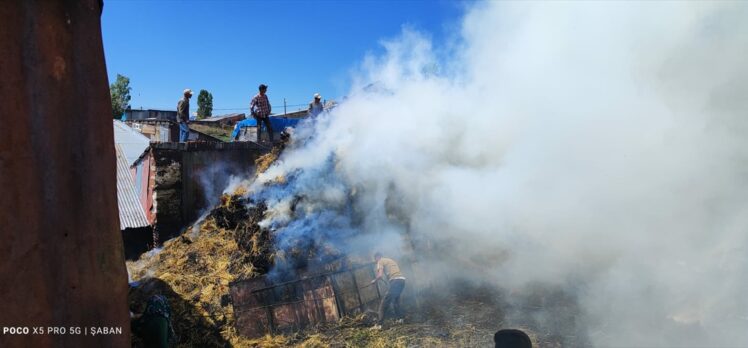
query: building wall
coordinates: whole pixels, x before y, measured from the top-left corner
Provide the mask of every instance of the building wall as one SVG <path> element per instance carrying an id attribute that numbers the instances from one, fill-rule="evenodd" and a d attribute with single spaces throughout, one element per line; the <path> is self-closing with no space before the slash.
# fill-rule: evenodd
<path id="1" fill-rule="evenodd" d="M 149 138 L 151 142 L 179 142 L 179 132 L 180 132 L 178 123 L 165 120 L 135 120 L 125 122 L 134 129 Z M 221 140 L 191 129 L 188 141 L 211 141 L 216 142 Z"/>
<path id="2" fill-rule="evenodd" d="M 155 222 L 155 209 L 153 205 L 153 191 L 155 179 L 155 164 L 151 152 L 147 151 L 141 159 L 135 163 L 131 169 L 134 171 L 135 179 L 135 186 L 138 191 L 139 199 L 146 215 L 147 220 L 152 224 Z"/>
<path id="3" fill-rule="evenodd" d="M 153 143 L 147 152 L 134 166 L 140 177 L 139 193 L 147 218 L 154 223 L 161 242 L 174 236 L 197 219 L 200 214 L 217 203 L 222 192 L 227 186 L 232 175 L 247 177 L 253 175 L 253 163 L 258 157 L 267 152 L 266 148 L 253 143 L 220 143 L 199 142 L 195 143 Z"/>
<path id="4" fill-rule="evenodd" d="M 152 157 L 152 170 L 154 174 L 154 180 L 150 183 L 149 190 L 152 191 L 152 209 L 155 216 L 155 227 L 158 234 L 160 243 L 173 236 L 183 227 L 182 206 L 182 201 L 181 196 L 182 190 L 181 153 L 178 149 L 152 147 L 151 151 Z M 167 145 L 181 145 L 178 143 L 161 143 Z"/>
<path id="5" fill-rule="evenodd" d="M 177 123 L 166 120 L 134 120 L 125 122 L 130 126 L 144 135 L 149 138 L 151 142 L 177 142 L 179 139 L 179 128 Z"/>
<path id="6" fill-rule="evenodd" d="M 238 144 L 233 145 L 237 149 L 219 150 L 213 149 L 183 152 L 182 161 L 182 216 L 185 221 L 195 221 L 204 210 L 217 204 L 221 194 L 228 185 L 231 176 L 250 177 L 253 173 L 254 162 L 256 158 L 265 153 L 264 149 L 243 146 Z"/>

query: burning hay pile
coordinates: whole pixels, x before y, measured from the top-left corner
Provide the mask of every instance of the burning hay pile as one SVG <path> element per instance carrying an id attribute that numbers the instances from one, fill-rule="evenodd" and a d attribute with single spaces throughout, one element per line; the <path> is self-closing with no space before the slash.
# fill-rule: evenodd
<path id="1" fill-rule="evenodd" d="M 332 259 L 341 256 L 334 247 L 316 242 L 310 243 L 308 239 L 298 240 L 287 238 L 283 247 L 275 248 L 273 228 L 260 223 L 267 217 L 268 209 L 263 198 L 256 198 L 248 192 L 248 182 L 243 182 L 230 193 L 222 195 L 220 202 L 206 217 L 187 229 L 179 236 L 164 243 L 163 247 L 149 252 L 136 261 L 126 263 L 131 279 L 130 303 L 132 313 L 142 313 L 150 295 L 159 294 L 166 296 L 172 308 L 172 323 L 176 335 L 175 340 L 176 346 L 184 347 L 263 346 L 286 346 L 290 341 L 282 336 L 267 336 L 261 339 L 250 340 L 237 335 L 234 328 L 234 315 L 229 294 L 229 286 L 231 282 L 252 278 L 266 274 L 273 269 L 294 270 L 306 265 L 308 260 Z M 283 148 L 278 147 L 256 161 L 256 175 L 263 173 L 279 158 Z M 287 181 L 282 176 L 267 181 L 265 185 L 284 185 Z M 134 345 L 139 347 L 138 336 L 134 335 Z M 304 198 L 296 198 L 294 204 L 301 202 Z M 291 276 L 294 272 L 288 272 L 285 276 Z"/>
<path id="2" fill-rule="evenodd" d="M 288 346 L 311 347 L 350 347 L 483 346 L 490 345 L 492 332 L 503 325 L 506 303 L 490 302 L 501 297 L 494 294 L 479 296 L 476 300 L 465 299 L 468 293 L 481 294 L 481 291 L 468 291 L 462 286 L 456 299 L 452 290 L 434 294 L 418 293 L 421 304 L 407 312 L 410 323 L 388 327 L 384 330 L 371 330 L 372 319 L 363 314 L 353 318 L 345 317 L 334 323 L 321 323 L 304 331 L 281 335 L 268 335 L 259 339 L 249 339 L 239 336 L 234 327 L 235 316 L 229 293 L 229 283 L 264 275 L 276 277 L 293 276 L 294 271 L 312 265 L 328 265 L 347 262 L 325 233 L 335 232 L 339 237 L 355 233 L 356 212 L 350 203 L 356 192 L 326 191 L 322 196 L 336 198 L 326 201 L 322 208 L 314 204 L 318 198 L 308 197 L 315 192 L 296 190 L 282 191 L 303 192 L 308 196 L 283 196 L 277 192 L 297 183 L 297 174 L 291 173 L 287 177 L 265 178 L 264 194 L 252 194 L 247 182 L 222 196 L 219 204 L 204 218 L 178 237 L 166 242 L 161 249 L 150 252 L 137 261 L 128 263 L 127 267 L 133 283 L 130 293 L 131 311 L 142 314 L 147 299 L 155 293 L 166 296 L 172 309 L 172 318 L 176 347 L 283 347 Z M 557 330 L 555 323 L 535 322 L 534 317 L 516 322 L 539 333 L 533 340 L 543 346 L 555 347 L 558 340 L 550 336 L 558 331 L 577 333 L 567 327 Z M 256 161 L 257 174 L 265 173 L 280 155 L 280 148 Z M 272 214 L 286 214 L 286 225 L 267 223 Z M 139 346 L 138 337 L 134 335 L 133 346 Z M 330 160 L 325 165 L 335 167 L 335 160 Z M 566 318 L 555 313 L 549 317 Z M 550 325 L 548 332 L 539 330 Z M 584 346 L 575 340 L 574 346 Z M 277 208 L 287 203 L 284 210 Z M 314 223 L 315 229 L 307 228 Z"/>
<path id="3" fill-rule="evenodd" d="M 177 345 L 187 347 L 197 346 L 208 347 L 253 344 L 240 339 L 233 331 L 233 314 L 229 299 L 229 283 L 236 280 L 251 278 L 267 272 L 274 259 L 270 231 L 259 226 L 266 208 L 262 203 L 255 204 L 244 197 L 246 189 L 243 185 L 229 195 L 221 197 L 221 204 L 213 209 L 206 218 L 185 231 L 182 235 L 166 242 L 161 249 L 154 250 L 144 255 L 138 261 L 126 263 L 132 282 L 130 294 L 131 311 L 141 313 L 148 297 L 154 294 L 163 294 L 168 298 L 172 308 L 173 322 Z M 257 160 L 257 172 L 265 171 L 280 154 L 279 148 Z"/>
<path id="4" fill-rule="evenodd" d="M 130 300 L 132 313 L 142 313 L 147 299 L 154 294 L 161 294 L 167 297 L 171 306 L 176 347 L 200 347 L 246 346 L 280 347 L 284 346 L 323 347 L 334 343 L 345 346 L 379 346 L 442 345 L 455 340 L 443 336 L 442 331 L 412 325 L 379 332 L 369 330 L 371 322 L 362 317 L 345 318 L 339 323 L 325 324 L 322 333 L 313 329 L 290 336 L 277 335 L 256 339 L 248 339 L 238 336 L 234 328 L 234 312 L 229 295 L 229 284 L 234 281 L 249 279 L 274 271 L 282 276 L 292 276 L 295 270 L 306 267 L 308 262 L 327 265 L 333 260 L 344 261 L 334 245 L 326 244 L 324 235 L 316 235 L 312 238 L 291 238 L 262 221 L 272 214 L 266 203 L 267 197 L 249 194 L 248 183 L 243 184 L 221 197 L 220 203 L 203 219 L 177 237 L 164 243 L 162 248 L 148 253 L 135 262 L 128 262 L 127 266 L 132 282 Z M 337 215 L 335 210 L 305 215 L 293 213 L 297 209 L 301 212 L 315 212 L 307 196 L 294 196 L 288 203 L 290 214 L 296 219 L 290 223 L 303 225 L 311 219 L 324 222 L 332 231 L 352 232 L 339 226 L 350 226 L 350 221 L 329 218 Z M 280 155 L 282 149 L 278 148 L 256 161 L 257 174 L 265 173 Z M 294 183 L 294 176 L 267 179 L 268 193 Z M 348 201 L 344 198 L 332 209 L 349 209 Z M 283 238 L 282 246 L 277 246 L 277 238 Z M 139 345 L 136 334 L 133 345 Z M 345 193 L 341 197 L 353 197 Z"/>
<path id="5" fill-rule="evenodd" d="M 271 245 L 268 234 L 256 225 L 264 210 L 262 206 L 245 209 L 236 209 L 242 204 L 237 195 L 224 198 L 224 204 L 214 210 L 212 216 L 182 235 L 165 243 L 162 249 L 145 256 L 138 261 L 127 264 L 132 279 L 144 283 L 132 289 L 131 304 L 143 303 L 153 293 L 162 293 L 169 298 L 173 310 L 174 328 L 178 335 L 178 342 L 187 346 L 224 346 L 222 339 L 229 339 L 234 336 L 231 331 L 232 311 L 229 301 L 229 283 L 235 280 L 250 278 L 266 271 L 271 259 Z M 247 220 L 234 225 L 227 224 L 229 216 L 246 216 Z M 156 287 L 148 286 L 157 280 L 164 283 Z"/>

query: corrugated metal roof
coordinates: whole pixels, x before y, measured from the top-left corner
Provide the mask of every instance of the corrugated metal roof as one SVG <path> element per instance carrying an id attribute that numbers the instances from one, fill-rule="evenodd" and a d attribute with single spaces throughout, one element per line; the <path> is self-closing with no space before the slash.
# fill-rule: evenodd
<path id="1" fill-rule="evenodd" d="M 149 226 L 146 216 L 140 203 L 133 179 L 125 156 L 122 148 L 119 144 L 115 144 L 117 156 L 117 190 L 119 213 L 121 231 L 127 228 L 137 228 Z"/>
<path id="2" fill-rule="evenodd" d="M 150 142 L 149 138 L 129 126 L 123 122 L 118 120 L 114 120 L 114 134 L 115 144 L 120 145 L 127 162 L 128 167 L 132 165 L 144 151 L 148 147 Z"/>

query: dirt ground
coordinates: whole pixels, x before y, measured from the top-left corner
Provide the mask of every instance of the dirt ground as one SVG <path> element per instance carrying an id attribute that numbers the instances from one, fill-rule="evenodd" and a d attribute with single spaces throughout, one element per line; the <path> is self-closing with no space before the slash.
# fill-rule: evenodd
<path id="1" fill-rule="evenodd" d="M 590 347 L 583 328 L 578 323 L 580 314 L 573 297 L 558 287 L 541 284 L 533 284 L 517 292 L 509 293 L 487 285 L 469 285 L 454 283 L 449 288 L 425 291 L 419 294 L 421 300 L 416 304 L 411 301 L 407 305 L 406 321 L 403 325 L 388 320 L 382 329 L 372 329 L 372 317 L 362 316 L 345 319 L 295 333 L 272 336 L 246 343 L 258 347 L 489 347 L 493 345 L 493 334 L 501 328 L 518 328 L 528 333 L 535 347 L 547 348 L 566 347 Z"/>

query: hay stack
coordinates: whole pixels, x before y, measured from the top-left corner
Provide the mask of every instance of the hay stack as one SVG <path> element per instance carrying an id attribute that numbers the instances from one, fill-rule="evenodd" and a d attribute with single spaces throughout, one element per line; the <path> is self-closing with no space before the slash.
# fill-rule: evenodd
<path id="1" fill-rule="evenodd" d="M 250 278 L 258 274 L 252 262 L 245 262 L 233 231 L 218 227 L 215 218 L 209 217 L 199 228 L 199 232 L 195 235 L 189 232 L 167 242 L 159 253 L 144 257 L 128 266 L 132 279 L 145 283 L 131 290 L 131 303 L 137 305 L 153 293 L 161 293 L 168 297 L 173 310 L 173 324 L 178 337 L 178 344 L 184 346 L 224 346 L 226 341 L 232 338 L 232 333 L 229 329 L 233 322 L 232 308 L 229 304 L 229 283 L 234 280 Z M 142 285 L 160 283 L 158 286 L 143 287 Z M 260 255 L 253 259 L 261 259 Z"/>
<path id="2" fill-rule="evenodd" d="M 177 337 L 176 347 L 209 347 L 267 345 L 283 345 L 279 338 L 271 337 L 255 340 L 248 340 L 238 337 L 233 328 L 233 312 L 229 299 L 229 283 L 236 280 L 247 279 L 267 272 L 272 264 L 273 254 L 271 236 L 268 231 L 259 227 L 257 223 L 262 220 L 266 208 L 264 204 L 253 205 L 245 196 L 247 186 L 239 186 L 232 195 L 223 195 L 220 203 L 204 220 L 189 228 L 180 236 L 166 242 L 160 250 L 151 251 L 134 262 L 127 262 L 127 269 L 133 282 L 130 293 L 131 310 L 135 313 L 141 313 L 148 297 L 154 294 L 164 294 L 169 300 L 173 314 L 173 324 Z M 257 160 L 258 173 L 267 169 L 280 155 L 282 149 L 275 149 Z M 133 346 L 139 346 L 137 336 L 133 341 Z"/>
<path id="3" fill-rule="evenodd" d="M 247 196 L 248 182 L 236 187 L 232 195 L 223 195 L 218 206 L 213 209 L 204 220 L 187 229 L 182 235 L 166 242 L 160 251 L 153 251 L 144 255 L 137 261 L 127 263 L 128 272 L 137 285 L 130 290 L 130 303 L 134 313 L 142 312 L 142 306 L 150 295 L 163 294 L 168 298 L 173 312 L 173 324 L 177 337 L 177 347 L 261 346 L 265 347 L 286 346 L 290 342 L 282 336 L 267 336 L 261 339 L 251 340 L 237 336 L 233 325 L 234 318 L 229 296 L 229 282 L 252 278 L 269 272 L 271 268 L 293 270 L 306 266 L 310 259 L 321 265 L 330 260 L 340 260 L 342 255 L 336 249 L 322 241 L 304 242 L 291 240 L 286 250 L 275 250 L 273 242 L 273 232 L 258 225 L 264 219 L 267 208 L 264 202 L 256 202 Z M 266 171 L 281 154 L 280 147 L 256 160 L 257 175 Z M 282 177 L 266 185 L 283 184 Z M 315 346 L 311 340 L 307 346 Z M 136 337 L 134 345 L 139 344 Z"/>

